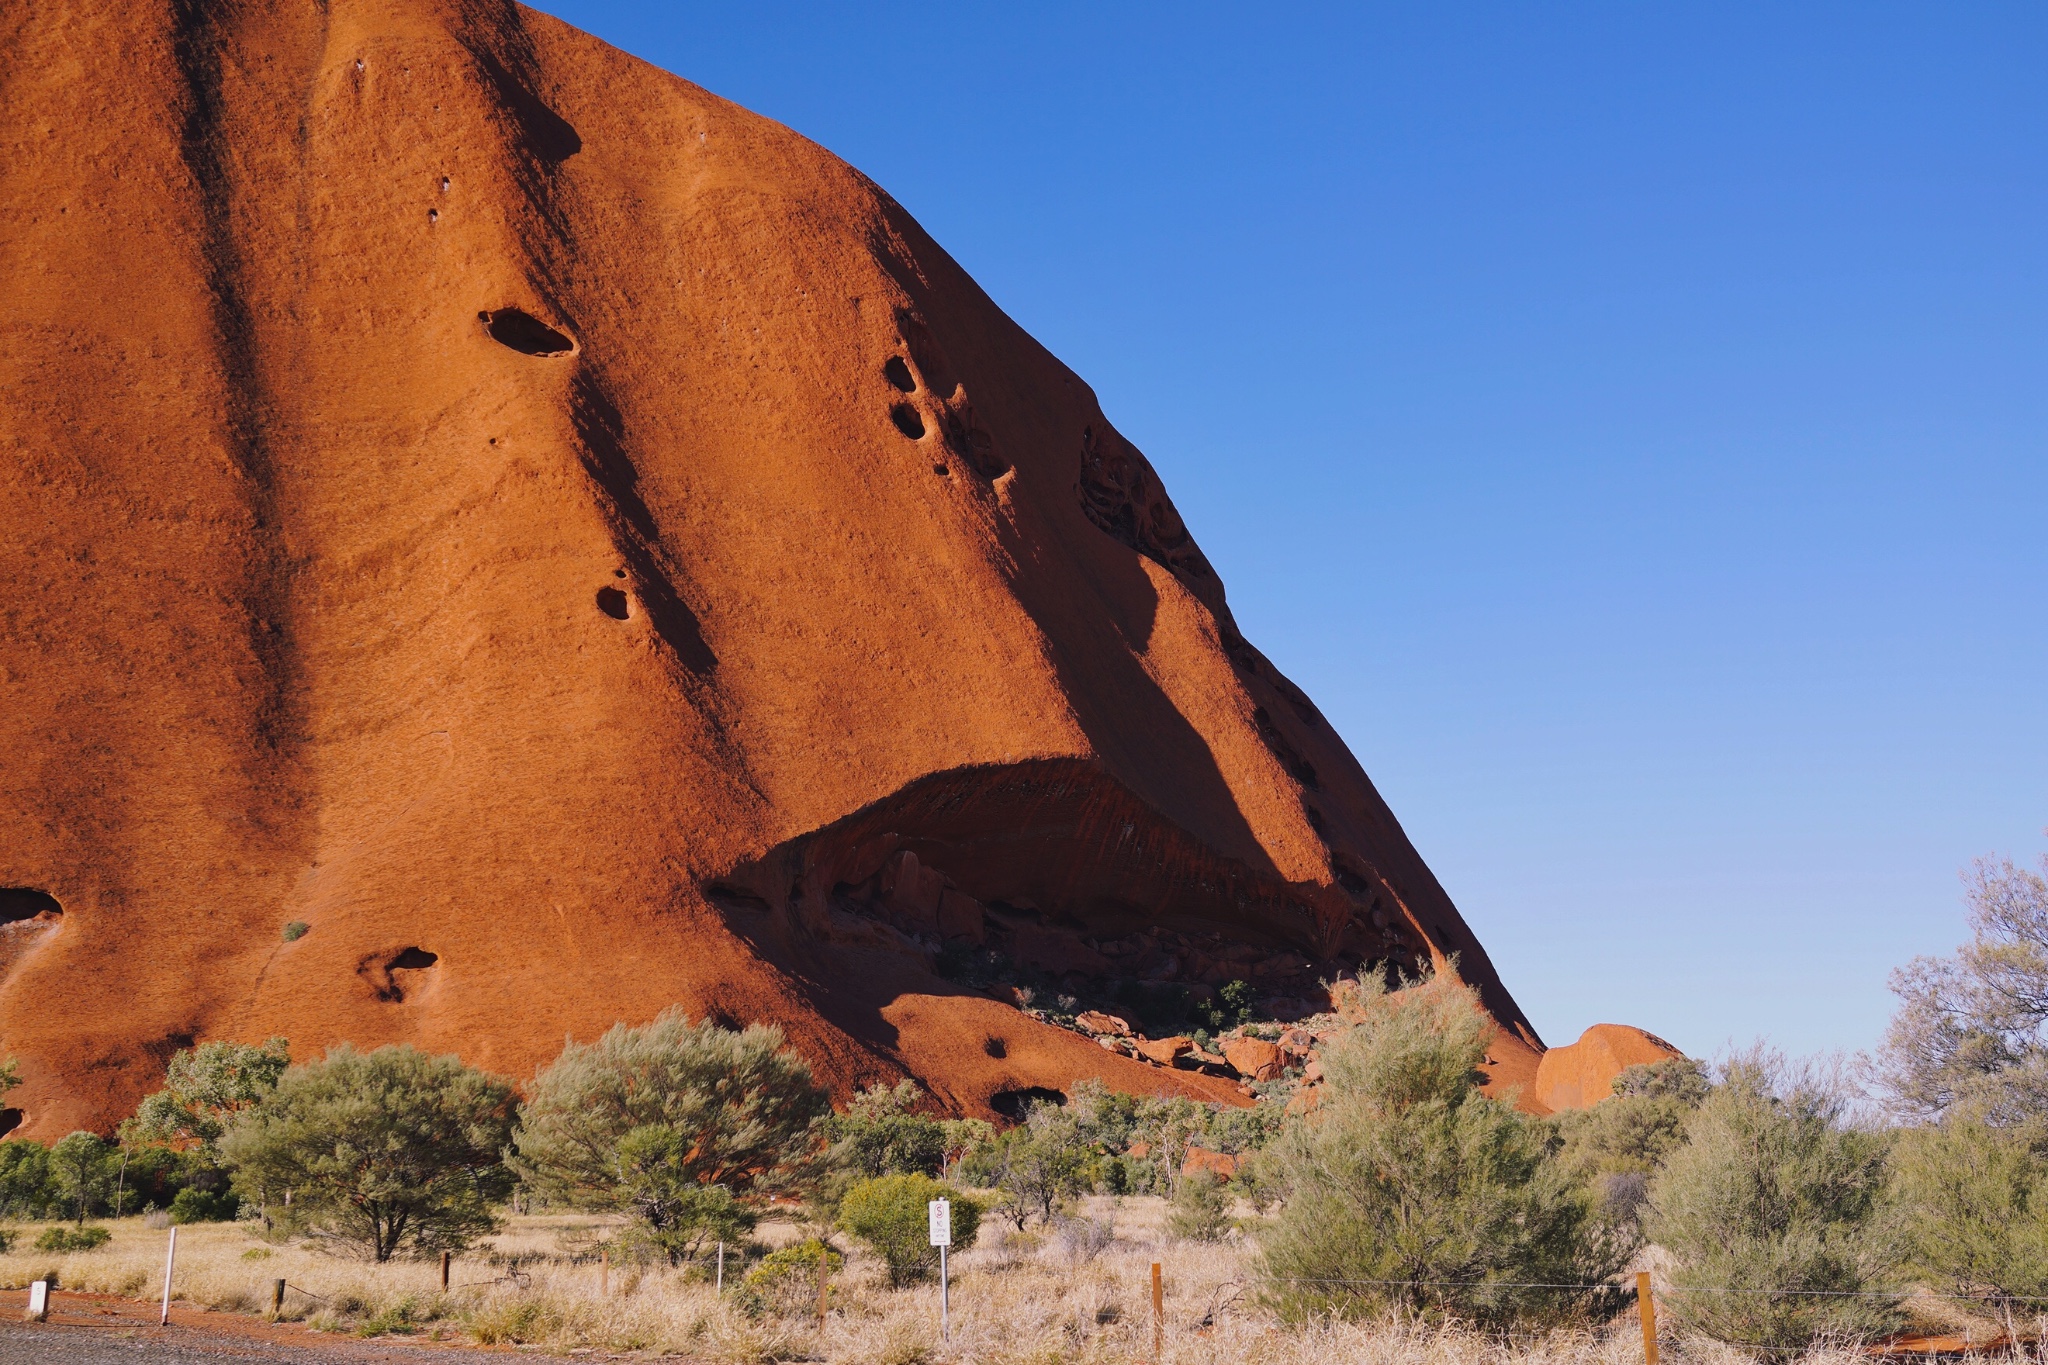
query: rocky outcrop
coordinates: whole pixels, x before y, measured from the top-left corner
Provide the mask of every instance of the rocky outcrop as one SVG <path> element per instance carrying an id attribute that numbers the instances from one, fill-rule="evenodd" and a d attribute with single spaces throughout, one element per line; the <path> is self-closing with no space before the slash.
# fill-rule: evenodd
<path id="1" fill-rule="evenodd" d="M 1628 1066 L 1653 1064 L 1682 1056 L 1671 1044 L 1640 1029 L 1625 1025 L 1597 1024 L 1587 1029 L 1574 1044 L 1546 1050 L 1539 1061 L 1532 1092 L 1535 1101 L 1549 1111 L 1588 1107 L 1612 1096 L 1612 1083 Z"/>
<path id="2" fill-rule="evenodd" d="M 547 17 L 500 0 L 181 6 L 56 0 L 9 25 L 8 155 L 0 158 L 0 658 L 0 887 L 34 912 L 0 923 L 0 1048 L 20 1058 L 25 1133 L 110 1127 L 195 1039 L 287 1037 L 302 1058 L 337 1042 L 411 1042 L 523 1079 L 562 1045 L 679 1003 L 696 1016 L 777 1022 L 837 1091 L 915 1075 L 949 1111 L 1001 1115 L 1077 1080 L 1240 1101 L 1235 1079 L 1150 1064 L 1019 1012 L 1016 992 L 960 968 L 994 955 L 1061 993 L 1090 985 L 1202 1002 L 1242 979 L 1272 1019 L 1311 1012 L 1315 983 L 1377 962 L 1455 958 L 1502 1027 L 1504 1061 L 1532 1066 L 1540 1043 L 1455 909 L 1328 721 L 1239 632 L 1217 577 L 1145 457 L 1112 426 L 1088 386 L 1017 327 L 882 189 L 811 142 Z"/>

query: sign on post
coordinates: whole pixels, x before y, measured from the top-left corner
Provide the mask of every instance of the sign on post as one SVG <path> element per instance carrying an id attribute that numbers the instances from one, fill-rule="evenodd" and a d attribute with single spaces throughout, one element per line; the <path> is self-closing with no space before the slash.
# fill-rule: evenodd
<path id="1" fill-rule="evenodd" d="M 942 1342 L 950 1342 L 949 1303 L 949 1277 L 947 1271 L 947 1250 L 952 1242 L 949 1199 L 938 1199 L 928 1202 L 928 1215 L 930 1244 L 939 1250 L 940 1258 Z"/>
<path id="2" fill-rule="evenodd" d="M 30 1282 L 27 1307 L 25 1316 L 28 1321 L 42 1322 L 47 1320 L 49 1301 L 49 1282 L 46 1278 Z"/>

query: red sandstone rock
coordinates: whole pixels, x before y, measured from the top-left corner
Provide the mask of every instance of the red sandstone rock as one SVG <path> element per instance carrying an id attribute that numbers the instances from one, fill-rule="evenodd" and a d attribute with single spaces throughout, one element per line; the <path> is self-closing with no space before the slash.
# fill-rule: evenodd
<path id="1" fill-rule="evenodd" d="M 979 945 L 985 942 L 986 934 L 983 908 L 980 902 L 948 887 L 941 893 L 936 918 L 938 930 L 942 937 L 950 941 L 959 940 Z"/>
<path id="2" fill-rule="evenodd" d="M 1191 1146 L 1187 1149 L 1181 1170 L 1183 1176 L 1202 1171 L 1209 1171 L 1226 1181 L 1234 1177 L 1240 1166 L 1240 1159 L 1235 1155 L 1210 1151 L 1199 1147 Z"/>
<path id="3" fill-rule="evenodd" d="M 1139 1055 L 1162 1066 L 1173 1067 L 1182 1056 L 1194 1050 L 1192 1040 L 1184 1036 L 1158 1040 L 1136 1040 L 1133 1046 Z"/>
<path id="4" fill-rule="evenodd" d="M 194 8 L 51 0 L 8 27 L 10 154 L 0 158 L 0 286 L 10 344 L 0 350 L 0 755 L 0 886 L 46 893 L 58 906 L 0 974 L 0 1037 L 21 1062 L 27 1135 L 110 1128 L 192 1040 L 286 1035 L 301 1058 L 339 1042 L 407 1042 L 526 1079 L 562 1046 L 679 1003 L 695 1015 L 777 1023 L 837 1092 L 915 1075 L 949 1112 L 991 1114 L 995 1095 L 1097 1075 L 1113 1086 L 1229 1100 L 1234 1088 L 1194 1072 L 1166 1076 L 945 980 L 880 925 L 973 939 L 967 900 L 1084 921 L 1105 905 L 1157 907 L 1158 927 L 1229 928 L 1200 952 L 1215 963 L 1316 962 L 1451 955 L 1509 1031 L 1527 1024 L 1454 907 L 1334 730 L 1237 630 L 1218 580 L 1145 457 L 1107 422 L 1091 390 L 1004 314 L 893 199 L 817 145 L 546 16 L 497 0 Z M 1047 970 L 1097 972 L 1107 960 L 1074 941 Z"/>
<path id="5" fill-rule="evenodd" d="M 1611 1081 L 1630 1065 L 1654 1063 L 1682 1056 L 1672 1045 L 1640 1029 L 1621 1025 L 1597 1024 L 1587 1029 L 1576 1043 L 1543 1053 L 1534 1079 L 1534 1097 L 1551 1111 L 1588 1107 L 1612 1096 Z"/>
<path id="6" fill-rule="evenodd" d="M 1285 1109 L 1286 1114 L 1295 1115 L 1311 1113 L 1320 1107 L 1323 1097 L 1323 1087 L 1319 1085 L 1304 1085 L 1296 1090 Z"/>
<path id="7" fill-rule="evenodd" d="M 1127 1036 L 1132 1032 L 1129 1024 L 1120 1018 L 1095 1011 L 1086 1011 L 1076 1016 L 1076 1025 L 1081 1029 L 1091 1034 L 1104 1035 Z"/>
<path id="8" fill-rule="evenodd" d="M 1284 1060 L 1280 1047 L 1270 1042 L 1255 1038 L 1241 1037 L 1228 1041 L 1222 1051 L 1230 1064 L 1239 1074 L 1252 1081 L 1261 1082 L 1277 1079 L 1284 1069 Z"/>

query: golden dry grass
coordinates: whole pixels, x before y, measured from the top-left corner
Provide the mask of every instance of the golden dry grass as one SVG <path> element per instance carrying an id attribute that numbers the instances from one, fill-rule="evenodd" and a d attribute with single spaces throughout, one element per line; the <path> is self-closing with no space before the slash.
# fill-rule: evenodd
<path id="1" fill-rule="evenodd" d="M 376 1266 L 308 1247 L 266 1244 L 241 1225 L 190 1225 L 180 1230 L 176 1299 L 226 1311 L 267 1312 L 276 1278 L 321 1297 L 290 1293 L 284 1316 L 338 1332 L 400 1331 L 435 1338 L 680 1355 L 726 1365 L 799 1358 L 849 1365 L 917 1365 L 945 1361 L 1014 1365 L 1082 1365 L 1150 1360 L 1150 1265 L 1164 1265 L 1166 1365 L 1637 1365 L 1643 1355 L 1633 1316 L 1600 1329 L 1504 1340 L 1460 1329 L 1388 1322 L 1287 1327 L 1239 1293 L 1248 1279 L 1249 1246 L 1176 1242 L 1164 1236 L 1161 1200 L 1088 1200 L 1085 1215 L 1114 1222 L 1115 1239 L 1095 1256 L 1070 1253 L 1057 1238 L 1007 1237 L 1001 1223 L 986 1223 L 982 1244 L 953 1258 L 952 1343 L 940 1342 L 936 1286 L 890 1291 L 877 1261 L 856 1251 L 832 1286 L 831 1309 L 821 1332 L 812 1316 L 749 1318 L 696 1274 L 669 1270 L 577 1264 L 573 1253 L 603 1228 L 602 1220 L 570 1215 L 515 1216 L 487 1247 L 455 1261 L 451 1292 L 441 1294 L 437 1266 L 413 1261 Z M 13 1288 L 53 1271 L 64 1288 L 141 1297 L 160 1293 L 165 1232 L 131 1219 L 109 1224 L 114 1240 L 100 1251 L 63 1255 L 27 1251 L 38 1229 L 22 1228 L 13 1253 L 0 1257 L 0 1283 Z M 1665 1351 L 1669 1361 L 1735 1365 L 1745 1357 L 1730 1348 L 1688 1342 Z M 1868 1358 L 1847 1350 L 1808 1353 L 1800 1365 L 1848 1365 Z M 770 1225 L 763 1236 L 771 1245 L 802 1235 L 794 1226 Z"/>

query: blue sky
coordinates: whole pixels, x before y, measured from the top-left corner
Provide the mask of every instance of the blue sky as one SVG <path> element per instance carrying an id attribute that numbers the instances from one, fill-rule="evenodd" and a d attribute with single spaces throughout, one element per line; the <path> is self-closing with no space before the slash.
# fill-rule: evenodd
<path id="1" fill-rule="evenodd" d="M 1638 1023 L 1701 1055 L 1761 1035 L 1795 1052 L 1871 1046 L 1888 1016 L 1887 970 L 1963 935 L 1957 869 L 1979 853 L 2042 856 L 2048 789 L 2048 8 L 2018 4 L 1216 6 L 1212 5 L 696 6 L 549 0 L 541 8 L 816 139 L 887 186 L 1008 312 L 1093 384 L 1110 418 L 1149 454 L 1226 583 L 1246 633 L 1315 697 L 1364 763 L 1551 1043 L 1600 1020 Z"/>

